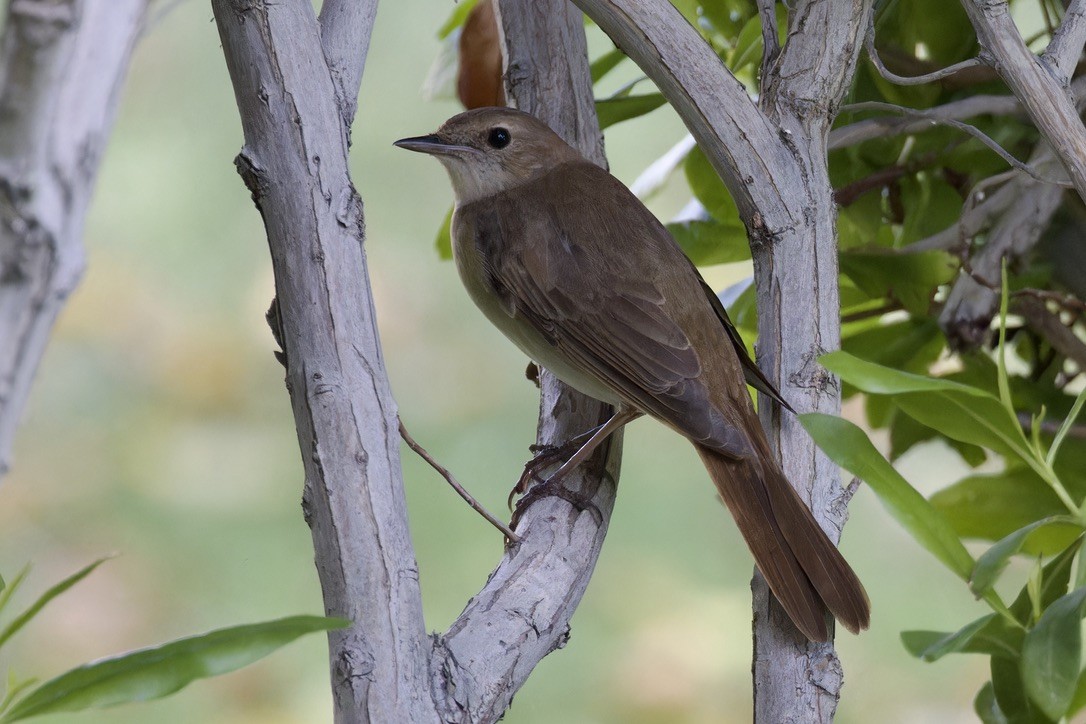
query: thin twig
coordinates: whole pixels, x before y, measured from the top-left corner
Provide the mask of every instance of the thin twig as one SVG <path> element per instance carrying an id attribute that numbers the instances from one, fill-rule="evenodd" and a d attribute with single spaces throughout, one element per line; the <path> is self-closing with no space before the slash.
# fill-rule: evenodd
<path id="1" fill-rule="evenodd" d="M 1040 425 L 1040 431 L 1045 434 L 1054 435 L 1062 428 L 1062 422 L 1051 420 L 1043 420 Z M 1033 416 L 1026 412 L 1017 412 L 1017 418 L 1024 431 L 1028 434 L 1032 431 L 1033 421 Z M 1072 425 L 1068 430 L 1066 434 L 1069 438 L 1080 440 L 1086 440 L 1086 426 L 1082 425 Z"/>
<path id="2" fill-rule="evenodd" d="M 865 41 L 865 48 L 869 57 L 879 74 L 886 80 L 894 84 L 906 86 L 926 84 L 948 77 L 966 69 L 987 64 L 979 58 L 972 58 L 935 71 L 918 76 L 900 76 L 892 72 L 884 65 L 875 48 L 874 41 L 875 32 L 874 21 L 874 12 L 870 16 Z"/>
<path id="3" fill-rule="evenodd" d="M 920 119 L 883 116 L 863 120 L 836 128 L 830 133 L 828 145 L 830 151 L 849 147 L 872 139 L 919 133 L 935 127 L 927 118 Z M 1008 116 L 1025 114 L 1019 99 L 1012 95 L 976 95 L 927 109 L 926 113 L 949 119 L 962 120 L 982 115 Z M 1078 99 L 1086 95 L 1086 76 L 1080 76 L 1073 81 L 1069 89 L 1073 97 Z"/>
<path id="4" fill-rule="evenodd" d="M 417 454 L 445 479 L 448 483 L 460 496 L 474 510 L 501 532 L 513 544 L 519 543 L 521 539 L 500 520 L 485 509 L 455 478 L 447 469 L 440 464 L 408 433 L 401 419 L 399 423 L 399 431 L 402 438 L 409 448 Z"/>
<path id="5" fill-rule="evenodd" d="M 1049 311 L 1043 301 L 1029 296 L 1016 298 L 1016 302 L 1012 307 L 1012 312 L 1021 315 L 1029 327 L 1042 336 L 1056 349 L 1066 357 L 1074 361 L 1080 370 L 1086 369 L 1086 344 L 1069 328 L 1060 320 L 1059 316 Z"/>
<path id="6" fill-rule="evenodd" d="M 1040 182 L 1069 188 L 1073 185 L 1068 181 L 1044 176 L 1029 165 L 1019 160 L 988 135 L 971 125 L 952 118 L 947 118 L 933 111 L 913 109 L 889 103 L 870 101 L 842 106 L 841 113 L 879 110 L 919 119 L 924 119 L 933 124 L 945 125 L 961 131 L 977 139 L 1013 167 Z"/>
<path id="7" fill-rule="evenodd" d="M 1012 298 L 1023 296 L 1029 296 L 1045 302 L 1049 301 L 1053 302 L 1065 310 L 1079 314 L 1086 313 L 1086 303 L 1069 294 L 1064 294 L 1055 291 L 1030 288 L 1025 288 L 1011 293 Z"/>

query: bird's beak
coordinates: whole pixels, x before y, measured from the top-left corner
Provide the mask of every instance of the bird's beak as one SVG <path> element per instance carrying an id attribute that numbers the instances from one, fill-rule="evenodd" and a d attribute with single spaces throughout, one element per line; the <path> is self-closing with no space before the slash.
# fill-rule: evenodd
<path id="1" fill-rule="evenodd" d="M 433 155 L 457 155 L 465 153 L 473 153 L 475 149 L 465 146 L 450 143 L 431 133 L 430 135 L 406 138 L 395 141 L 393 145 L 405 149 Z"/>

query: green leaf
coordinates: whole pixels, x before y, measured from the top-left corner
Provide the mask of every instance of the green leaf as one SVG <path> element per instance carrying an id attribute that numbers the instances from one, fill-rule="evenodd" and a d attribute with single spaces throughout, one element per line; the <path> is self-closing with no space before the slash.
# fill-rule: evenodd
<path id="1" fill-rule="evenodd" d="M 1017 421 L 995 396 L 984 390 L 947 379 L 928 377 L 904 372 L 861 360 L 841 350 L 821 356 L 820 360 L 824 367 L 837 374 L 845 381 L 868 393 L 895 395 L 895 401 L 901 409 L 922 423 L 953 439 L 991 449 L 1001 454 L 1017 458 L 1041 474 L 1045 472 L 1034 454 Z"/>
<path id="2" fill-rule="evenodd" d="M 1009 724 L 1009 721 L 1000 709 L 996 700 L 992 683 L 987 681 L 980 690 L 974 700 L 974 710 L 983 724 Z"/>
<path id="3" fill-rule="evenodd" d="M 1080 672 L 1081 652 L 1081 621 L 1086 605 L 1086 588 L 1080 588 L 1063 596 L 1046 609 L 1034 628 L 1026 634 L 1021 657 L 1021 666 L 1024 687 L 1031 700 L 1050 718 L 1059 719 L 1065 715 L 1072 702 Z"/>
<path id="4" fill-rule="evenodd" d="M 864 432 L 851 422 L 835 416 L 817 413 L 799 415 L 799 420 L 820 448 L 836 463 L 866 482 L 878 496 L 894 518 L 925 548 L 934 555 L 948 568 L 964 580 L 968 580 L 975 563 L 946 519 L 892 467 L 875 448 Z"/>
<path id="5" fill-rule="evenodd" d="M 993 690 L 998 705 L 1009 721 L 1019 724 L 1047 724 L 1053 721 L 1047 717 L 1031 702 L 1024 689 L 1020 662 L 1016 659 L 998 656 L 993 656 L 990 662 Z"/>
<path id="6" fill-rule="evenodd" d="M 750 251 L 745 228 L 741 223 L 725 223 L 714 220 L 704 221 L 694 220 L 667 224 L 667 228 L 689 258 L 698 266 L 738 262 L 750 259 Z"/>
<path id="7" fill-rule="evenodd" d="M 853 249 L 840 253 L 840 270 L 871 297 L 894 297 L 912 314 L 918 316 L 927 315 L 936 288 L 954 278 L 958 263 L 953 256 L 941 251 L 905 253 L 875 248 L 871 249 Z"/>
<path id="8" fill-rule="evenodd" d="M 755 66 L 760 63 L 764 45 L 762 37 L 762 25 L 760 16 L 756 14 L 749 18 L 740 31 L 736 39 L 735 46 L 729 60 L 728 65 L 733 73 L 740 73 L 748 66 Z"/>
<path id="9" fill-rule="evenodd" d="M 1052 526 L 1071 527 L 1080 535 L 1082 528 L 1075 519 L 1067 516 L 1054 516 L 1031 523 L 1017 530 L 1002 539 L 992 546 L 978 559 L 969 583 L 974 594 L 979 597 L 991 588 L 1008 564 L 1011 557 L 1019 553 L 1030 536 L 1039 529 Z"/>
<path id="10" fill-rule="evenodd" d="M 1031 469 L 1018 467 L 997 474 L 970 476 L 932 495 L 930 503 L 947 518 L 960 537 L 996 541 L 1033 522 L 1065 511 L 1058 498 Z M 1063 549 L 1071 541 L 1063 530 L 1041 531 L 1027 540 L 1026 550 L 1032 554 L 1045 552 L 1051 554 Z"/>
<path id="11" fill-rule="evenodd" d="M 599 124 L 601 130 L 623 121 L 644 115 L 660 107 L 666 102 L 664 96 L 659 93 L 648 93 L 650 94 L 635 95 L 602 99 L 596 100 L 596 108 Z"/>
<path id="12" fill-rule="evenodd" d="M 1080 673 L 1070 705 L 1068 709 L 1067 716 L 1072 717 L 1080 711 L 1086 706 L 1086 671 Z"/>
<path id="13" fill-rule="evenodd" d="M 865 392 L 892 395 L 911 392 L 934 391 L 959 392 L 980 397 L 985 396 L 996 399 L 984 390 L 942 378 L 931 377 L 899 371 L 861 359 L 843 351 L 834 351 L 820 357 L 821 364 L 827 369 Z"/>
<path id="14" fill-rule="evenodd" d="M 928 365 L 937 359 L 944 346 L 944 340 L 935 320 L 927 318 L 910 318 L 886 324 L 882 324 L 848 336 L 842 342 L 842 349 L 859 358 L 897 369 L 917 373 L 926 372 Z"/>
<path id="15" fill-rule="evenodd" d="M 451 233 L 451 221 L 454 210 L 451 206 L 446 214 L 435 238 L 435 247 L 441 260 L 449 260 L 453 258 Z"/>
<path id="16" fill-rule="evenodd" d="M 78 667 L 43 684 L 18 702 L 1 721 L 10 722 L 49 713 L 81 710 L 160 698 L 175 692 L 197 679 L 228 673 L 251 663 L 305 634 L 345 627 L 350 623 L 339 619 L 310 616 L 296 616 L 268 622 L 232 627 L 142 650 Z"/>
<path id="17" fill-rule="evenodd" d="M 961 214 L 963 200 L 957 191 L 943 179 L 928 172 L 922 172 L 913 176 L 907 176 L 900 180 L 901 201 L 906 213 L 897 242 L 899 246 L 911 243 L 927 237 L 944 229 L 957 222 Z"/>
<path id="18" fill-rule="evenodd" d="M 1063 422 L 1054 439 L 1047 455 L 1046 460 L 1049 465 L 1053 464 L 1066 436 L 1072 427 L 1086 402 L 1086 387 L 1084 387 L 1077 396 L 1070 412 Z"/>
<path id="19" fill-rule="evenodd" d="M 993 613 L 980 618 L 968 624 L 958 631 L 951 633 L 928 631 L 906 631 L 901 633 L 902 642 L 911 655 L 928 662 L 933 662 L 950 653 L 976 653 L 1017 657 L 1022 643 L 1023 635 L 1022 630 L 1011 627 L 999 615 Z"/>
<path id="20" fill-rule="evenodd" d="M 892 462 L 896 460 L 915 445 L 938 437 L 956 451 L 969 466 L 975 468 L 987 460 L 987 455 L 983 448 L 939 435 L 935 430 L 921 423 L 895 406 L 895 413 L 891 418 L 889 427 L 890 437 L 890 449 L 889 458 Z"/>
<path id="21" fill-rule="evenodd" d="M 741 223 L 737 206 L 721 179 L 703 152 L 699 147 L 695 147 L 686 157 L 683 167 L 687 181 L 694 195 L 702 204 L 714 219 L 727 223 Z"/>
<path id="22" fill-rule="evenodd" d="M 95 561 L 51 587 L 45 592 L 21 614 L 14 619 L 10 624 L 0 631 L 0 647 L 40 612 L 42 608 L 59 595 L 63 593 L 88 575 L 109 558 L 103 558 Z"/>
<path id="23" fill-rule="evenodd" d="M 25 579 L 29 572 L 31 566 L 27 565 L 18 572 L 13 580 L 0 590 L 0 612 L 2 612 Z"/>
<path id="24" fill-rule="evenodd" d="M 444 39 L 454 31 L 462 26 L 470 13 L 479 0 L 459 0 L 452 12 L 447 19 L 438 30 L 438 39 Z"/>
<path id="25" fill-rule="evenodd" d="M 627 56 L 620 49 L 616 48 L 601 56 L 591 63 L 590 70 L 592 82 L 595 84 L 621 63 Z"/>
<path id="26" fill-rule="evenodd" d="M 1042 568 L 1040 595 L 1037 602 L 1043 611 L 1068 592 L 1071 572 L 1074 565 L 1075 557 L 1083 543 L 1083 535 L 1079 537 L 1057 555 Z M 1009 607 L 1010 612 L 1025 625 L 1031 625 L 1035 621 L 1032 617 L 1034 603 L 1027 586 L 1023 588 L 1018 597 Z"/>

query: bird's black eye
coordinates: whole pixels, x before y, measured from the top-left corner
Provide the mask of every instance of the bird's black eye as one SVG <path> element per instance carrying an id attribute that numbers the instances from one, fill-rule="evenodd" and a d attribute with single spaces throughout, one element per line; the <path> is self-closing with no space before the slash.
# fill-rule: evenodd
<path id="1" fill-rule="evenodd" d="M 506 128 L 496 127 L 491 130 L 488 136 L 488 144 L 494 148 L 499 149 L 506 147 L 510 143 L 511 139 L 510 133 Z"/>

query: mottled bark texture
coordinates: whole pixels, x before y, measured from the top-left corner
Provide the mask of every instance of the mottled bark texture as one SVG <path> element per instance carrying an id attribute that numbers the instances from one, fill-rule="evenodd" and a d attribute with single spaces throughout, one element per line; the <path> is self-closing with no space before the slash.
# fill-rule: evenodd
<path id="1" fill-rule="evenodd" d="M 133 48 L 142 31 L 149 0 L 10 0 L 0 43 L 0 480 L 8 469 L 13 441 L 31 385 L 57 316 L 81 277 L 84 266 L 83 227 L 100 161 L 107 142 Z"/>

